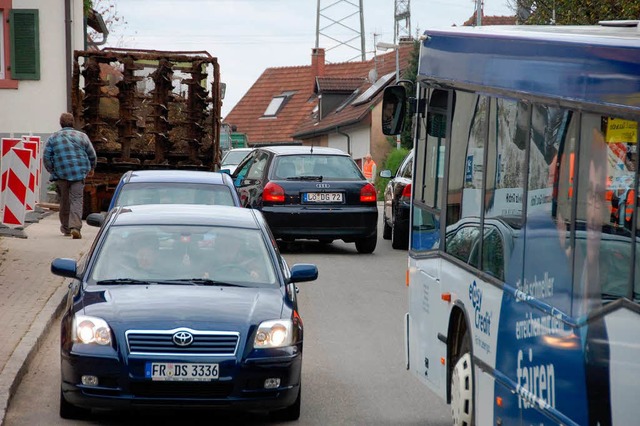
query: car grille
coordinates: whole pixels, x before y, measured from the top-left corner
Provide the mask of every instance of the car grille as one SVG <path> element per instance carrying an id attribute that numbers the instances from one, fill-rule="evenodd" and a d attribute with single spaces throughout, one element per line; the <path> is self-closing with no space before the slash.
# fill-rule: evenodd
<path id="1" fill-rule="evenodd" d="M 131 392 L 135 397 L 150 398 L 225 398 L 229 396 L 233 389 L 233 383 L 206 382 L 135 382 L 130 385 Z"/>
<path id="2" fill-rule="evenodd" d="M 126 334 L 128 347 L 130 354 L 139 355 L 180 355 L 203 356 L 234 356 L 236 352 L 239 339 L 239 333 L 233 332 L 200 332 L 190 331 L 193 336 L 193 342 L 187 346 L 179 346 L 173 343 L 173 336 L 177 330 L 171 330 L 169 331 L 128 331 Z"/>

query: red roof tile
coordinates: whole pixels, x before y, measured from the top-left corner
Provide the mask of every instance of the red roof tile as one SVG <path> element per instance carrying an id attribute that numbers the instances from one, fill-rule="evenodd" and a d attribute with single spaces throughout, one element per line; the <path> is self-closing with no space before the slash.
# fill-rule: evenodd
<path id="1" fill-rule="evenodd" d="M 344 78 L 322 77 L 317 77 L 317 92 L 343 92 L 350 93 L 362 86 L 367 81 L 364 77 L 352 78 Z"/>

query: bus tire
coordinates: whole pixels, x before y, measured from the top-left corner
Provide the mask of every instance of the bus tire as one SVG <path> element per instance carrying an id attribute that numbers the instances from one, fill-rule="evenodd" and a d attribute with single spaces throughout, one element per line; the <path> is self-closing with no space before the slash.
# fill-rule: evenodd
<path id="1" fill-rule="evenodd" d="M 469 336 L 467 331 L 464 336 L 461 351 L 461 355 L 455 363 L 451 376 L 451 409 L 453 424 L 455 426 L 474 426 L 473 385 L 473 367 L 470 349 Z"/>

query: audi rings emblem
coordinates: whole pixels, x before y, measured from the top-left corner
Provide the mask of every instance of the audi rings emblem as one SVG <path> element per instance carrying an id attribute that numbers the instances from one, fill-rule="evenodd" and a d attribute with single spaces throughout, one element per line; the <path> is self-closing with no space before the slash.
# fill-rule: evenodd
<path id="1" fill-rule="evenodd" d="M 194 342 L 193 341 L 194 339 L 192 334 L 188 332 L 184 331 L 179 331 L 174 334 L 172 338 L 173 342 L 178 346 L 184 347 L 189 345 Z"/>
<path id="2" fill-rule="evenodd" d="M 317 186 L 315 187 L 320 188 L 330 188 L 330 184 L 322 183 L 320 183 L 315 185 Z"/>

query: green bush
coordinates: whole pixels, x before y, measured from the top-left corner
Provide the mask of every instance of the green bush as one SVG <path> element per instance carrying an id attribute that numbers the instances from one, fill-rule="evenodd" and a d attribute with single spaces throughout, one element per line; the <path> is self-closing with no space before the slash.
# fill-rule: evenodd
<path id="1" fill-rule="evenodd" d="M 410 150 L 405 148 L 400 149 L 393 149 L 386 158 L 383 166 L 377 168 L 376 188 L 378 196 L 378 200 L 380 201 L 384 200 L 384 191 L 386 186 L 390 179 L 380 177 L 379 174 L 382 170 L 390 170 L 393 177 L 397 170 L 404 159 Z"/>

